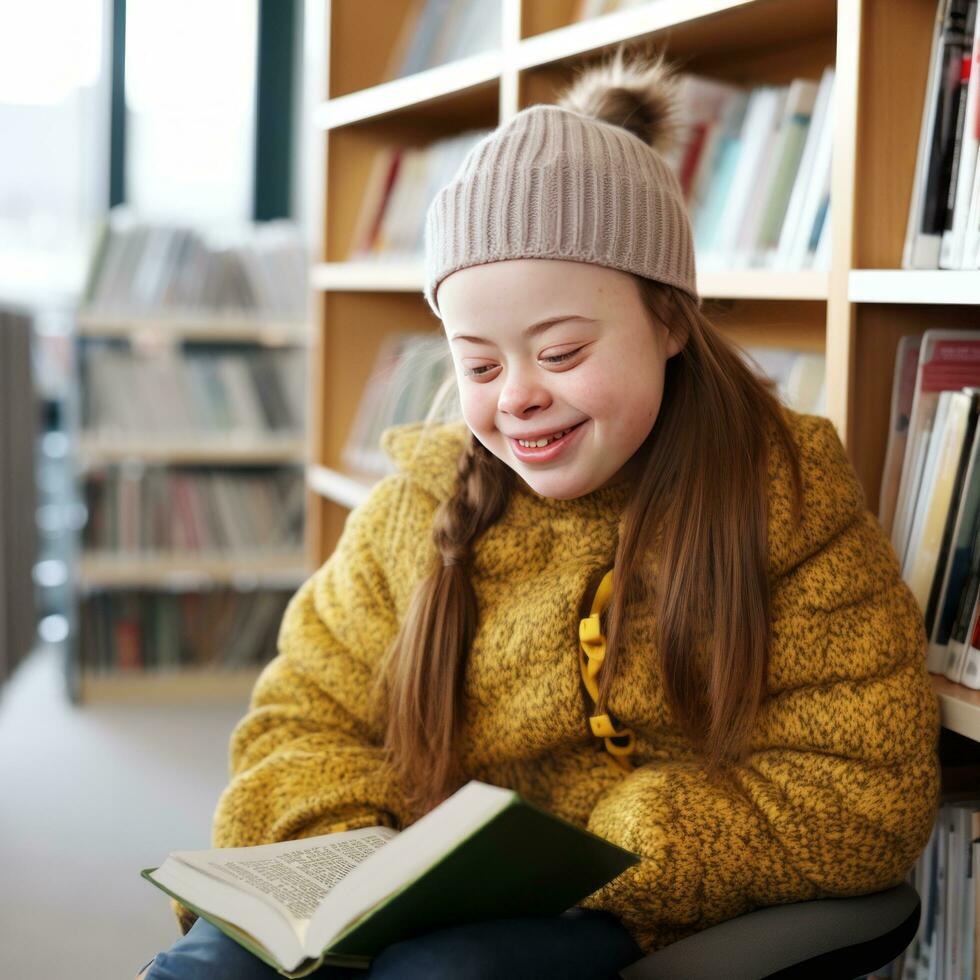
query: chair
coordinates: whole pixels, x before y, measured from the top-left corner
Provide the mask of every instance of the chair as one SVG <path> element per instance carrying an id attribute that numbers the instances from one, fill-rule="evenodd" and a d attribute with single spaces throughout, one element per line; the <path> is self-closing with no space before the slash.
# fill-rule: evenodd
<path id="1" fill-rule="evenodd" d="M 651 954 L 619 972 L 623 980 L 812 980 L 854 980 L 887 964 L 901 954 L 915 936 L 920 916 L 920 899 L 914 887 L 904 883 L 882 892 L 856 897 L 826 899 L 766 907 L 715 925 Z"/>

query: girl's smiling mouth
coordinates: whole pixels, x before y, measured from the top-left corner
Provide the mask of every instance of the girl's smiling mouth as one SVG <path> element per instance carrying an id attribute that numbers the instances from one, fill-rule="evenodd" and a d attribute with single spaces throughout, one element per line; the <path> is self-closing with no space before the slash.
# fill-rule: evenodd
<path id="1" fill-rule="evenodd" d="M 553 433 L 534 440 L 524 440 L 508 436 L 508 441 L 515 456 L 520 460 L 526 462 L 547 462 L 552 460 L 577 441 L 577 434 L 583 429 L 584 421 L 569 428 L 556 431 L 562 434 L 556 438 Z M 545 439 L 549 440 L 543 445 L 536 445 Z"/>

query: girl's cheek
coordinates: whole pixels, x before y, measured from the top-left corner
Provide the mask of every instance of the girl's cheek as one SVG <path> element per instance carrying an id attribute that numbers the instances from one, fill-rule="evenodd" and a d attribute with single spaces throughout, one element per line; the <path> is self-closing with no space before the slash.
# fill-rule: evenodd
<path id="1" fill-rule="evenodd" d="M 488 424 L 492 425 L 495 414 L 495 408 L 496 402 L 488 390 L 483 390 L 490 386 L 468 384 L 460 391 L 460 401 L 464 418 L 471 429 L 485 428 Z"/>

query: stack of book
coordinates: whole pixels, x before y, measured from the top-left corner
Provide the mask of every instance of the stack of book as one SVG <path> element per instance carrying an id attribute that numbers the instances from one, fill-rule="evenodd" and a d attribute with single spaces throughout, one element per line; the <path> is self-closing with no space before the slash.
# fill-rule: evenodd
<path id="1" fill-rule="evenodd" d="M 274 221 L 208 234 L 186 227 L 140 221 L 130 210 L 121 205 L 111 211 L 99 235 L 82 302 L 87 314 L 94 316 L 120 315 L 179 319 L 183 317 L 254 318 L 269 321 L 303 321 L 307 315 L 306 287 L 307 265 L 306 251 L 298 230 L 288 221 Z"/>
<path id="2" fill-rule="evenodd" d="M 386 75 L 388 79 L 405 77 L 426 69 L 482 52 L 499 48 L 501 41 L 501 0 L 414 0 L 392 55 Z"/>
<path id="3" fill-rule="evenodd" d="M 83 436 L 103 438 L 114 435 L 141 434 L 145 437 L 229 434 L 297 434 L 304 429 L 306 361 L 305 351 L 294 349 L 246 349 L 181 351 L 167 348 L 150 352 L 106 341 L 92 342 L 80 351 Z"/>
<path id="4" fill-rule="evenodd" d="M 901 958 L 892 965 L 891 977 L 895 980 L 974 980 L 977 968 L 978 910 L 976 869 L 980 860 L 980 799 L 948 801 L 941 808 L 930 840 L 909 878 L 922 899 L 922 910 L 917 934 Z"/>
<path id="5" fill-rule="evenodd" d="M 15 312 L 0 310 L 0 458 L 3 462 L 0 466 L 0 684 L 34 645 L 36 632 L 34 589 L 31 572 L 37 557 L 35 469 L 35 444 L 38 423 L 32 379 L 31 350 L 32 323 L 30 317 Z"/>
<path id="6" fill-rule="evenodd" d="M 217 590 L 179 594 L 137 591 L 96 595 L 82 607 L 80 626 L 86 669 L 101 674 L 123 671 L 196 669 L 233 669 L 262 664 L 275 654 L 276 635 L 291 593 L 282 591 L 243 592 Z"/>
<path id="7" fill-rule="evenodd" d="M 917 269 L 980 269 L 980 169 L 977 165 L 980 142 L 980 71 L 976 68 L 980 52 L 980 21 L 977 17 L 977 0 L 939 0 L 935 20 L 930 64 L 924 102 L 914 180 L 903 255 L 903 267 Z"/>
<path id="8" fill-rule="evenodd" d="M 897 349 L 892 394 L 889 437 L 881 482 L 878 518 L 895 548 L 905 578 L 923 611 L 929 643 L 928 668 L 954 681 L 980 690 L 980 459 L 980 431 L 976 425 L 980 401 L 980 331 L 928 330 L 922 336 L 903 337 Z"/>

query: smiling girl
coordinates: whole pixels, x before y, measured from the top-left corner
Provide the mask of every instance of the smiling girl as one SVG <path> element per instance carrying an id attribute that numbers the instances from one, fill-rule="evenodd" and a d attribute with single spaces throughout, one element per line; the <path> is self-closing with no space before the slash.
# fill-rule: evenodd
<path id="1" fill-rule="evenodd" d="M 446 329 L 463 419 L 456 424 L 400 426 L 385 433 L 384 446 L 398 466 L 350 516 L 335 552 L 295 595 L 282 622 L 278 655 L 261 676 L 232 744 L 233 778 L 216 811 L 214 845 L 246 845 L 382 824 L 404 828 L 472 777 L 517 790 L 533 802 L 643 856 L 640 863 L 560 917 L 487 922 L 441 930 L 388 948 L 373 962 L 370 978 L 606 978 L 646 952 L 758 906 L 881 890 L 902 880 L 929 836 L 938 795 L 937 705 L 925 672 L 923 620 L 830 421 L 784 408 L 700 311 L 690 228 L 678 182 L 662 156 L 675 119 L 676 86 L 660 60 L 626 62 L 620 50 L 613 61 L 584 73 L 556 105 L 531 106 L 479 142 L 429 207 L 426 228 L 426 298 Z M 149 977 L 267 977 L 273 972 L 202 921 L 150 967 Z"/>

